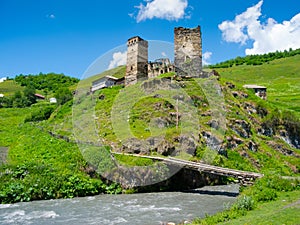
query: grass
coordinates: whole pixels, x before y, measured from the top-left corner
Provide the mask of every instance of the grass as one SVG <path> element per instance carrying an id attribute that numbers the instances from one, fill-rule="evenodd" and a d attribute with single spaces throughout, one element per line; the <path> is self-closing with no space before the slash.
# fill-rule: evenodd
<path id="1" fill-rule="evenodd" d="M 257 66 L 249 66 L 245 65 L 239 66 L 234 66 L 230 68 L 218 69 L 217 70 L 221 75 L 222 81 L 232 81 L 241 88 L 244 84 L 255 84 L 265 86 L 267 87 L 267 94 L 268 102 L 277 107 L 281 109 L 286 109 L 294 111 L 300 117 L 300 69 L 299 67 L 300 55 L 296 55 L 296 56 L 275 60 L 265 64 Z"/>
<path id="2" fill-rule="evenodd" d="M 87 78 L 85 78 L 78 83 L 78 85 L 75 85 L 71 87 L 72 90 L 81 89 L 90 90 L 88 89 L 92 86 L 92 82 L 103 77 L 108 76 L 113 76 L 117 78 L 122 78 L 125 76 L 126 70 L 126 66 L 120 66 L 113 69 L 102 72 L 104 73 L 94 75 Z"/>
<path id="3" fill-rule="evenodd" d="M 52 115 L 50 120 L 41 125 L 57 133 L 72 137 L 73 128 L 72 117 L 84 128 L 78 136 L 84 140 L 88 140 L 120 148 L 123 140 L 134 137 L 144 139 L 155 136 L 163 135 L 164 139 L 173 143 L 175 138 L 179 135 L 189 131 L 193 124 L 191 120 L 186 119 L 185 123 L 179 123 L 180 129 L 176 130 L 175 121 L 170 119 L 169 113 L 175 113 L 176 102 L 171 91 L 161 90 L 149 94 L 141 92 L 140 83 L 123 89 L 120 85 L 100 90 L 89 96 L 84 93 L 75 100 L 75 112 L 73 106 L 73 116 L 71 105 L 65 105 Z M 190 102 L 195 113 L 192 120 L 200 125 L 200 132 L 204 131 L 209 132 L 221 139 L 225 137 L 238 137 L 244 142 L 233 149 L 227 149 L 227 156 L 212 154 L 216 159 L 207 159 L 207 161 L 219 166 L 242 170 L 266 172 L 271 171 L 287 176 L 293 175 L 300 162 L 300 159 L 293 156 L 285 155 L 266 144 L 273 139 L 257 134 L 263 119 L 256 113 L 249 115 L 243 106 L 247 104 L 264 107 L 271 111 L 276 106 L 271 102 L 261 100 L 250 91 L 242 88 L 243 83 L 237 83 L 237 87 L 232 90 L 223 86 L 221 98 L 214 90 L 217 82 L 206 79 L 180 80 L 180 92 L 191 98 L 184 101 Z M 246 121 L 251 126 L 251 133 L 249 138 L 243 138 L 230 128 L 230 123 L 235 124 L 236 120 Z M 220 111 L 227 120 L 226 127 L 218 130 L 212 129 L 207 123 L 212 119 L 219 120 Z M 197 151 L 195 160 L 202 160 L 206 151 L 205 140 L 201 139 L 199 142 L 200 146 Z M 157 129 L 156 118 L 169 120 L 169 126 Z M 249 98 L 234 98 L 231 91 L 246 92 Z M 259 147 L 258 151 L 254 152 L 248 149 L 248 141 L 254 141 Z M 275 143 L 280 143 L 285 149 L 291 149 L 286 143 L 276 138 Z M 208 116 L 202 116 L 200 114 L 215 110 L 215 114 Z M 253 66 L 241 66 L 250 71 L 258 68 Z M 191 112 L 189 107 L 182 106 L 181 111 Z M 225 84 L 227 78 L 222 78 L 221 83 Z M 167 78 L 174 74 L 161 75 Z M 300 154 L 300 150 L 292 149 L 296 153 Z M 228 106 L 225 114 L 223 105 Z M 237 66 L 232 69 L 242 69 Z M 243 75 L 240 79 L 247 76 Z"/>
<path id="4" fill-rule="evenodd" d="M 268 224 L 277 225 L 283 225 L 281 224 L 292 225 L 299 224 L 300 218 L 299 210 L 300 204 L 300 190 L 289 192 L 281 192 L 275 201 L 260 203 L 256 204 L 255 209 L 248 211 L 237 212 L 237 211 L 229 213 L 225 211 L 212 216 L 208 216 L 203 219 L 197 219 L 191 224 L 196 225 L 205 225 L 218 224 L 223 225 L 227 224 L 234 225 L 259 225 L 270 225 Z M 225 221 L 220 223 L 220 218 Z M 226 219 L 226 214 L 228 216 Z"/>
<path id="5" fill-rule="evenodd" d="M 270 225 L 268 224 L 276 225 L 280 225 L 284 224 L 289 225 L 293 225 L 298 224 L 300 220 L 300 216 L 299 212 L 300 208 L 300 190 L 290 192 L 285 192 L 281 193 L 276 201 L 270 202 L 265 203 L 258 205 L 256 209 L 247 213 L 247 215 L 240 218 L 232 220 L 228 222 L 222 223 L 223 224 L 237 225 L 244 224 L 251 224 Z"/>
<path id="6" fill-rule="evenodd" d="M 22 87 L 13 80 L 7 80 L 1 83 L 0 84 L 0 94 L 4 94 L 5 97 L 6 95 L 6 97 L 14 95 L 15 92 L 18 91 L 23 91 L 24 87 Z"/>
<path id="7" fill-rule="evenodd" d="M 87 166 L 87 164 L 78 148 L 76 144 L 67 142 L 53 137 L 46 132 L 41 130 L 29 123 L 24 123 L 24 118 L 30 114 L 32 108 L 24 109 L 0 109 L 0 146 L 9 148 L 7 160 L 7 164 L 0 166 L 0 203 L 5 203 L 43 199 L 48 199 L 92 195 L 106 192 L 107 185 L 103 183 L 100 179 L 94 179 L 90 177 L 84 172 Z M 117 187 L 112 189 L 117 190 Z"/>
<path id="8" fill-rule="evenodd" d="M 241 193 L 234 204 L 227 208 L 222 212 L 212 215 L 208 215 L 204 218 L 195 219 L 192 224 L 234 224 L 296 224 L 299 219 L 299 215 L 294 215 L 292 214 L 299 210 L 300 204 L 300 190 L 299 188 L 300 180 L 288 180 L 274 174 L 268 174 L 256 181 L 254 185 L 249 187 L 243 188 Z"/>

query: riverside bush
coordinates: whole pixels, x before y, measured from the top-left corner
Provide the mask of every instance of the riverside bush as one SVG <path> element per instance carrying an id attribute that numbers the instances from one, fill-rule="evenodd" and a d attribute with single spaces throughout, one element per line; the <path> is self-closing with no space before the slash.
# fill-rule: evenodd
<path id="1" fill-rule="evenodd" d="M 249 211 L 253 209 L 254 207 L 254 201 L 252 197 L 250 196 L 243 195 L 239 197 L 233 206 L 233 209 L 237 211 L 240 210 L 244 210 Z"/>
<path id="2" fill-rule="evenodd" d="M 256 182 L 254 187 L 257 189 L 262 190 L 267 188 L 268 189 L 272 189 L 275 191 L 292 191 L 300 188 L 299 180 L 293 180 L 285 179 L 278 175 L 266 175 L 261 179 Z"/>
<path id="3" fill-rule="evenodd" d="M 254 191 L 254 196 L 255 200 L 259 202 L 263 202 L 272 201 L 276 199 L 278 195 L 276 191 L 273 189 L 269 188 L 265 188 L 263 189 L 258 189 Z"/>

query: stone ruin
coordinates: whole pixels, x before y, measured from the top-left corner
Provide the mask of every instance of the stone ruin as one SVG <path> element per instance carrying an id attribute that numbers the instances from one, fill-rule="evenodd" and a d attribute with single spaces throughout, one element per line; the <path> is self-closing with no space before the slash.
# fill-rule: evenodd
<path id="1" fill-rule="evenodd" d="M 192 29 L 180 27 L 174 29 L 174 44 L 175 62 L 176 71 L 177 75 L 182 76 L 187 76 L 196 77 L 200 76 L 202 69 L 202 43 L 200 25 L 196 28 Z"/>
<path id="2" fill-rule="evenodd" d="M 156 77 L 163 73 L 174 72 L 179 76 L 199 77 L 203 76 L 202 65 L 202 43 L 200 26 L 193 28 L 187 28 L 179 27 L 174 29 L 174 47 L 175 59 L 174 64 L 167 58 L 158 59 L 153 62 L 148 62 L 148 42 L 137 35 L 127 40 L 127 60 L 125 80 L 125 86 L 130 85 L 147 79 Z"/>

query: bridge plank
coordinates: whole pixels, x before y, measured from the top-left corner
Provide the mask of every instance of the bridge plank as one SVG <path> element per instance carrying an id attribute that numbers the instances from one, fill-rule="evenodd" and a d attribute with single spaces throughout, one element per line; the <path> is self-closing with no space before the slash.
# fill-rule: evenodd
<path id="1" fill-rule="evenodd" d="M 254 180 L 263 177 L 263 174 L 258 173 L 254 172 L 245 171 L 220 167 L 202 163 L 198 162 L 194 162 L 180 159 L 172 157 L 163 157 L 151 156 L 135 154 L 113 152 L 112 154 L 120 154 L 137 157 L 150 159 L 164 162 L 169 164 L 178 165 L 188 169 L 195 170 L 202 172 L 214 174 L 222 176 L 225 176 L 237 178 L 238 180 L 249 182 L 250 180 Z"/>

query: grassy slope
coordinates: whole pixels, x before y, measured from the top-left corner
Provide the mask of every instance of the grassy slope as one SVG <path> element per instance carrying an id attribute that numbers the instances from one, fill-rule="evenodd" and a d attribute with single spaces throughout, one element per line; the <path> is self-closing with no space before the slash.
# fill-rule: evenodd
<path id="1" fill-rule="evenodd" d="M 281 224 L 291 225 L 298 224 L 300 220 L 300 216 L 299 212 L 300 206 L 300 190 L 290 192 L 282 192 L 276 201 L 264 203 L 258 206 L 255 210 L 251 211 L 245 216 L 238 219 L 232 220 L 223 224 L 237 225 L 244 224 L 244 225 L 251 224 L 270 225 L 268 224 L 277 225 L 283 225 Z"/>
<path id="2" fill-rule="evenodd" d="M 232 90 L 224 89 L 224 94 L 226 102 L 231 108 L 227 113 L 227 118 L 244 120 L 252 123 L 253 136 L 250 139 L 242 138 L 245 143 L 233 150 L 228 150 L 228 158 L 221 156 L 217 157 L 214 163 L 222 166 L 247 170 L 267 172 L 272 171 L 284 175 L 291 175 L 295 172 L 291 169 L 300 163 L 298 158 L 291 156 L 284 155 L 268 146 L 265 142 L 273 140 L 269 138 L 257 135 L 255 131 L 257 124 L 250 121 L 248 113 L 244 111 L 240 105 L 249 102 L 254 105 L 261 101 L 249 91 L 249 99 L 237 99 L 232 96 L 231 92 Z M 235 67 L 228 69 L 217 69 L 221 74 L 223 84 L 227 81 L 233 81 L 237 86 L 233 91 L 247 91 L 242 89 L 241 86 L 246 83 L 255 83 L 261 85 L 266 85 L 269 89 L 268 96 L 268 101 L 274 106 L 296 110 L 294 102 L 289 100 L 292 96 L 296 96 L 296 101 L 299 100 L 299 77 L 300 72 L 297 66 L 300 58 L 296 55 L 295 57 L 279 60 L 260 66 L 245 66 Z M 38 131 L 28 125 L 21 126 L 21 130 L 14 129 L 20 123 L 29 109 L 14 110 L 6 111 L 1 109 L 1 116 L 0 121 L 5 128 L 0 128 L 6 132 L 11 132 L 11 135 L 0 135 L 0 146 L 12 146 L 10 153 L 11 160 L 18 163 L 23 160 L 18 160 L 19 150 L 25 158 L 27 153 L 33 154 L 31 142 L 34 143 L 29 136 L 35 136 L 43 141 L 40 146 L 53 146 L 49 142 L 52 138 L 44 134 L 38 134 Z M 111 110 L 117 95 L 122 88 L 120 87 L 107 88 L 95 93 L 97 101 L 95 108 L 96 124 L 98 124 L 99 134 L 106 144 L 110 144 L 117 140 L 111 122 Z M 149 132 L 147 128 L 147 123 L 141 123 L 141 121 L 150 121 L 153 116 L 142 112 L 155 112 L 155 108 L 159 102 L 165 105 L 165 101 L 151 98 L 141 98 L 135 104 L 131 112 L 130 127 L 135 135 L 141 134 L 147 137 Z M 72 136 L 72 104 L 62 106 L 57 110 L 49 120 L 41 123 L 46 129 L 62 135 Z M 203 97 L 197 100 L 197 104 L 201 129 L 211 130 L 206 123 L 212 118 L 199 116 L 202 113 L 206 113 L 210 108 L 204 105 L 208 101 Z M 39 162 L 50 157 L 61 157 L 54 152 L 62 154 L 59 145 L 64 144 L 54 139 L 54 151 L 47 150 L 37 153 L 43 155 L 31 157 Z M 103 74 L 80 82 L 81 87 L 88 89 L 92 81 L 105 75 L 113 75 L 116 73 L 125 74 L 125 67 L 120 67 Z M 185 81 L 185 90 L 189 96 L 203 96 L 203 92 L 191 81 Z M 259 144 L 259 151 L 255 152 L 248 150 L 246 144 L 251 140 Z M 161 108 L 162 112 L 156 112 L 157 117 L 164 116 L 170 112 L 174 112 L 174 109 L 168 108 Z M 22 139 L 16 140 L 21 131 L 25 136 L 24 141 L 27 143 L 22 143 Z M 66 158 L 66 167 L 75 168 L 70 165 L 73 161 Z M 171 138 L 174 131 L 174 124 L 168 128 Z M 258 115 L 252 115 L 254 120 L 261 120 Z M 197 156 L 201 158 L 201 149 L 198 149 Z M 120 161 L 129 163 L 128 159 L 123 159 L 120 157 Z M 277 99 L 278 93 L 277 88 L 283 96 Z M 25 151 L 19 147 L 23 145 L 27 146 Z M 231 131 L 226 135 L 236 135 Z M 104 96 L 104 99 L 98 99 L 99 96 Z M 84 104 L 81 109 L 86 110 Z M 149 107 L 146 111 L 143 106 Z M 289 148 L 286 144 L 282 143 L 285 147 Z M 85 102 L 87 107 L 90 102 Z M 299 153 L 299 150 L 293 150 Z M 7 115 L 10 119 L 6 119 Z M 77 160 L 82 161 L 78 157 Z"/>
<path id="3" fill-rule="evenodd" d="M 240 87 L 245 84 L 254 84 L 266 86 L 267 88 L 268 101 L 277 107 L 282 109 L 286 109 L 293 110 L 300 118 L 300 66 L 299 68 L 300 54 L 292 57 L 275 60 L 263 65 L 259 66 L 235 66 L 231 68 L 221 69 L 217 69 L 223 79 L 231 81 L 240 86 Z"/>
<path id="4" fill-rule="evenodd" d="M 277 60 L 261 66 L 241 66 L 228 69 L 220 69 L 221 77 L 221 83 L 225 84 L 226 81 L 231 81 L 235 83 L 237 87 L 232 90 L 224 88 L 223 92 L 226 103 L 229 109 L 226 115 L 227 120 L 244 120 L 251 124 L 252 137 L 248 138 L 242 138 L 238 136 L 244 143 L 232 150 L 228 150 L 228 157 L 220 156 L 216 157 L 214 164 L 231 168 L 235 168 L 243 170 L 267 172 L 271 171 L 285 175 L 292 175 L 297 167 L 300 163 L 299 158 L 283 154 L 269 146 L 267 143 L 274 140 L 271 138 L 257 134 L 256 132 L 262 119 L 259 115 L 255 114 L 250 115 L 243 108 L 244 104 L 249 103 L 256 105 L 260 102 L 267 107 L 276 106 L 280 107 L 293 106 L 295 101 L 272 101 L 278 93 L 272 89 L 279 90 L 285 98 L 291 98 L 288 94 L 295 96 L 299 96 L 300 90 L 295 87 L 300 84 L 294 81 L 300 78 L 297 64 L 300 56 Z M 144 97 L 140 97 L 138 92 L 133 89 L 133 94 L 137 97 L 137 101 L 131 109 L 129 122 L 131 131 L 134 136 L 144 139 L 149 137 L 151 128 L 149 124 L 152 118 L 157 117 L 165 117 L 171 112 L 175 112 L 174 108 L 164 107 L 166 102 L 163 98 Z M 96 103 L 93 113 L 96 117 L 95 124 L 98 129 L 98 134 L 105 144 L 118 146 L 120 145 L 112 124 L 112 116 L 111 111 L 119 92 L 124 89 L 120 87 L 114 87 L 97 91 L 94 96 Z M 64 106 L 47 122 L 41 124 L 56 133 L 72 136 L 72 113 L 71 106 L 68 107 Z M 201 130 L 212 131 L 206 123 L 212 118 L 199 115 L 206 112 L 211 108 L 206 106 L 207 100 L 204 96 L 203 92 L 194 81 L 184 81 L 185 87 L 182 89 L 190 96 L 201 97 L 196 100 Z M 251 92 L 241 88 L 244 83 L 255 83 L 260 85 L 264 85 L 269 87 L 268 101 L 262 101 Z M 173 122 L 165 131 L 167 135 L 166 138 L 171 141 L 177 134 Z M 233 98 L 231 91 L 243 91 L 249 94 L 249 98 Z M 259 148 L 257 152 L 250 151 L 247 146 L 250 140 L 258 144 Z M 205 145 L 197 150 L 197 159 L 201 159 L 205 150 Z M 286 149 L 291 149 L 286 143 L 279 139 L 274 142 L 282 144 Z M 226 132 L 226 136 L 237 136 L 230 128 Z M 285 71 L 284 80 L 280 79 L 283 75 L 279 71 Z M 117 72 L 121 68 L 124 74 L 125 72 L 124 67 L 116 68 Z M 82 104 L 83 114 L 87 107 Z M 86 86 L 87 81 L 83 81 L 81 85 Z M 290 89 L 283 83 L 291 84 Z M 300 150 L 293 149 L 292 150 L 300 154 Z M 267 85 L 267 82 L 272 82 L 273 86 Z M 158 104 L 162 106 L 158 111 L 157 109 Z M 274 85 L 275 81 L 279 81 L 278 85 Z M 97 99 L 102 95 L 105 99 Z M 116 72 L 112 69 L 109 73 Z M 97 78 L 93 77 L 88 82 Z M 83 104 L 88 104 L 88 102 L 83 102 Z"/>
<path id="5" fill-rule="evenodd" d="M 248 225 L 280 225 L 284 224 L 289 225 L 299 224 L 300 214 L 299 215 L 300 199 L 300 189 L 292 191 L 286 192 L 282 192 L 278 193 L 276 200 L 263 202 L 264 203 L 254 203 L 253 210 L 249 211 L 241 209 L 239 210 L 232 210 L 233 206 L 230 210 L 225 210 L 212 216 L 208 216 L 204 219 L 197 219 L 193 221 L 192 225 L 203 225 L 220 224 L 241 225 L 239 224 Z"/>
<path id="6" fill-rule="evenodd" d="M 22 91 L 24 88 L 19 85 L 13 80 L 7 80 L 1 83 L 0 84 L 0 94 L 4 94 L 6 96 L 11 96 L 17 91 Z"/>
<path id="7" fill-rule="evenodd" d="M 100 179 L 91 179 L 84 171 L 86 164 L 76 144 L 66 142 L 66 141 L 57 139 L 51 136 L 46 132 L 42 131 L 35 126 L 28 123 L 23 124 L 24 118 L 30 114 L 32 108 L 24 109 L 0 109 L 0 146 L 10 148 L 6 165 L 0 167 L 0 203 L 5 203 L 43 199 L 92 195 L 106 191 L 106 185 L 102 183 Z"/>
<path id="8" fill-rule="evenodd" d="M 117 78 L 121 78 L 125 76 L 126 66 L 120 66 L 115 68 L 114 69 L 108 70 L 100 74 L 97 74 L 93 76 L 86 78 L 80 81 L 78 85 L 72 86 L 71 90 L 72 89 L 76 90 L 74 89 L 81 87 L 79 88 L 89 89 L 90 86 L 91 88 L 92 82 L 105 76 L 113 76 Z"/>
<path id="9" fill-rule="evenodd" d="M 221 81 L 224 85 L 228 81 L 232 82 L 237 86 L 236 90 L 243 90 L 242 87 L 245 84 L 252 84 L 263 85 L 268 88 L 268 101 L 262 101 L 262 104 L 270 106 L 271 108 L 276 107 L 282 110 L 288 109 L 294 112 L 300 118 L 300 69 L 299 67 L 300 55 L 292 57 L 273 61 L 269 63 L 259 66 L 240 66 L 217 70 L 221 75 Z M 242 211 L 231 210 L 231 213 L 225 212 L 219 213 L 204 220 L 195 220 L 193 224 L 284 224 L 298 224 L 300 218 L 298 215 L 299 209 L 300 193 L 298 184 L 298 190 L 291 192 L 279 191 L 275 191 L 278 196 L 275 201 L 265 202 L 262 200 L 255 202 L 256 208 L 248 212 Z M 274 173 L 283 174 L 286 167 L 289 164 L 286 159 L 289 158 L 291 164 L 299 166 L 299 158 L 283 156 L 266 144 L 266 141 L 274 141 L 274 139 L 266 138 L 259 140 L 261 138 L 256 135 L 255 140 L 259 141 L 260 147 L 259 151 L 255 153 L 248 152 L 250 157 L 262 163 L 263 167 L 259 169 L 264 173 Z M 266 188 L 265 185 L 258 185 L 245 191 L 244 194 L 250 194 L 252 192 L 262 193 L 263 198 L 274 197 L 274 189 Z M 218 223 L 217 221 L 221 218 L 229 222 Z M 250 98 L 258 102 L 260 102 L 252 97 L 249 91 Z M 276 168 L 279 164 L 281 168 Z M 295 150 L 299 154 L 299 150 Z M 238 111 L 237 107 L 235 110 Z"/>

